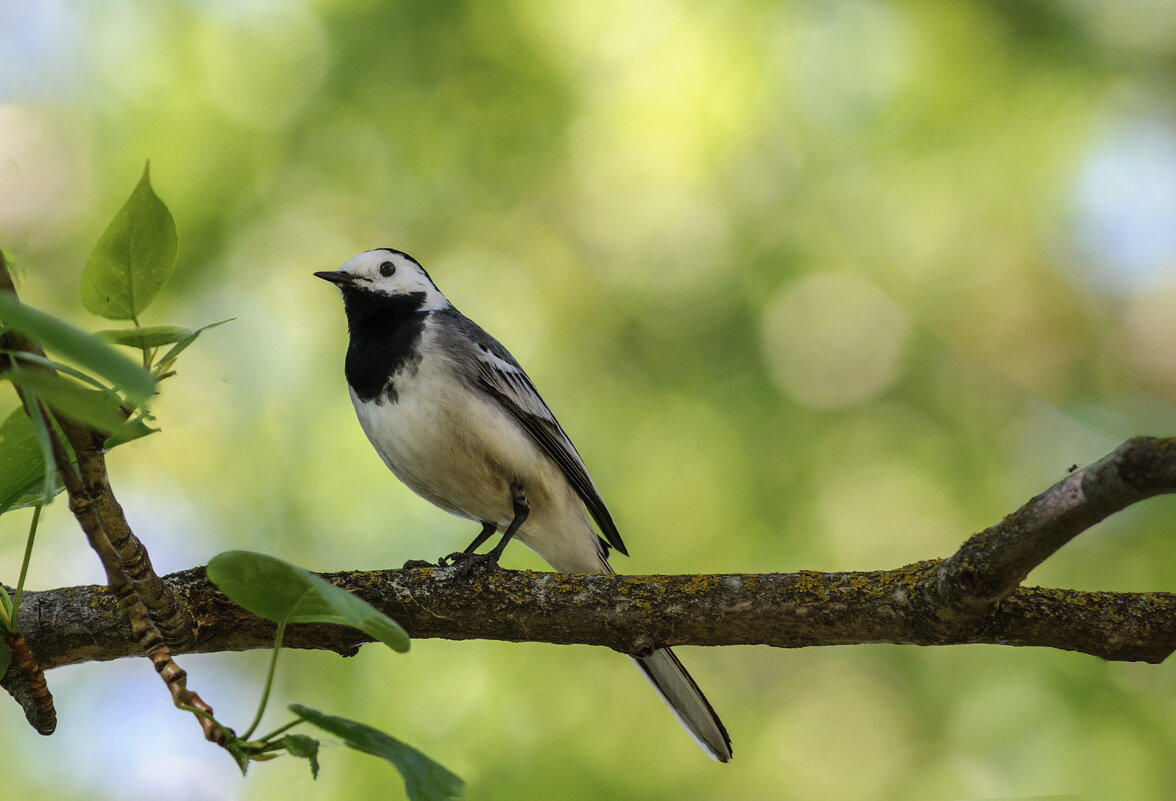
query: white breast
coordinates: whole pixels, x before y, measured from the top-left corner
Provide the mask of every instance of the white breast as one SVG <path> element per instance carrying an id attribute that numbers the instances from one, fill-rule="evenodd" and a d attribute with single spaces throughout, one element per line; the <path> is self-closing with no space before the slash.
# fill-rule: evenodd
<path id="1" fill-rule="evenodd" d="M 523 479 L 535 471 L 534 461 L 546 459 L 526 432 L 488 397 L 452 378 L 449 361 L 435 356 L 419 363 L 412 381 L 397 381 L 397 402 L 361 402 L 352 390 L 351 397 L 362 428 L 385 463 L 414 492 L 445 510 L 467 518 L 506 525 L 512 516 L 510 480 Z"/>
<path id="2" fill-rule="evenodd" d="M 416 367 L 411 381 L 396 381 L 397 401 L 363 402 L 351 391 L 352 401 L 362 428 L 385 463 L 400 480 L 421 497 L 452 514 L 505 528 L 514 517 L 512 485 L 524 488 L 531 514 L 517 537 L 557 569 L 572 572 L 600 572 L 604 569 L 597 551 L 596 534 L 585 508 L 558 466 L 509 413 L 487 394 L 455 377 L 453 361 L 431 346 L 427 330 L 421 344 L 426 357 Z"/>

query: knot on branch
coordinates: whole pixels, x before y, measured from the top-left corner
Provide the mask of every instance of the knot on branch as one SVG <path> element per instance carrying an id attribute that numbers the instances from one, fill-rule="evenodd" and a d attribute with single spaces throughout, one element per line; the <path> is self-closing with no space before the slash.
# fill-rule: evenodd
<path id="1" fill-rule="evenodd" d="M 927 598 L 936 619 L 947 624 L 956 624 L 961 621 L 981 617 L 993 611 L 1006 594 L 1003 581 L 996 580 L 987 570 L 958 554 L 941 562 L 926 585 Z M 1019 580 L 1009 590 L 1015 589 Z"/>
<path id="2" fill-rule="evenodd" d="M 627 651 L 628 655 L 637 658 L 647 657 L 652 656 L 657 649 L 656 644 L 651 637 L 644 633 L 640 633 L 633 637 L 628 646 Z"/>
<path id="3" fill-rule="evenodd" d="M 91 514 L 95 502 L 93 498 L 79 494 L 76 495 L 72 494 L 69 496 L 68 507 L 75 517 L 82 517 Z"/>

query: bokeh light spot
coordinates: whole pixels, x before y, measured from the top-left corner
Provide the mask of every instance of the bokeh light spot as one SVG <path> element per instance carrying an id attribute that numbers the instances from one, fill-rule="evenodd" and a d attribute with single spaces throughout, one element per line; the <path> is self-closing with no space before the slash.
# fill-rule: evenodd
<path id="1" fill-rule="evenodd" d="M 1074 239 L 1090 280 L 1099 287 L 1120 293 L 1151 284 L 1176 270 L 1176 138 L 1171 119 L 1153 115 L 1116 122 L 1094 146 L 1079 176 L 1075 202 Z"/>
<path id="2" fill-rule="evenodd" d="M 872 282 L 851 272 L 817 273 L 781 287 L 769 302 L 762 316 L 763 353 L 778 389 L 795 402 L 815 408 L 839 408 L 863 402 L 888 389 L 900 375 L 908 337 L 907 314 Z"/>

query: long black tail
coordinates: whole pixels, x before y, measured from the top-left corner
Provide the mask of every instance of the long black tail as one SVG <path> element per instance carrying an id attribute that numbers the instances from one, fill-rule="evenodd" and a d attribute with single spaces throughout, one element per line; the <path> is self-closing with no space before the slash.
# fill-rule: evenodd
<path id="1" fill-rule="evenodd" d="M 632 658 L 648 680 L 683 726 L 703 749 L 717 762 L 728 762 L 732 757 L 732 750 L 729 736 L 723 724 L 693 679 L 670 649 L 664 648 L 656 651 L 649 657 Z"/>

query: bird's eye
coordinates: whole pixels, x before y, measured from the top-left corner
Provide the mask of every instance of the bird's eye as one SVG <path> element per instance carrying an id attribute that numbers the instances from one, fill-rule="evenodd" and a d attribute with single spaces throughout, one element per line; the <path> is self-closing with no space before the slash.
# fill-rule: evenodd
<path id="1" fill-rule="evenodd" d="M 393 275 L 395 271 L 395 265 L 389 261 L 385 261 L 380 265 L 379 270 L 382 277 L 389 277 Z"/>

